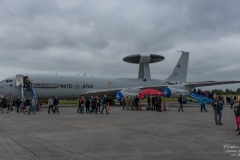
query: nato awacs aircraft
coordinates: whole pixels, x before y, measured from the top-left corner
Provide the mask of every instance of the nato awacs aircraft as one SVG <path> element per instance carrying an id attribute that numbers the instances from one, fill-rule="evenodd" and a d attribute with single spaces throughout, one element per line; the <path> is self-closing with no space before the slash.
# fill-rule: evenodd
<path id="1" fill-rule="evenodd" d="M 0 82 L 0 94 L 13 96 L 15 98 L 21 96 L 23 100 L 25 96 L 35 97 L 35 99 L 47 99 L 51 96 L 57 95 L 60 99 L 75 99 L 82 95 L 89 97 L 89 96 L 94 95 L 103 96 L 105 93 L 109 99 L 116 99 L 120 100 L 122 96 L 135 95 L 146 89 L 155 89 L 163 92 L 165 97 L 179 97 L 180 94 L 184 96 L 189 96 L 191 90 L 195 87 L 217 85 L 237 83 L 240 83 L 240 81 L 223 81 L 219 82 L 215 81 L 193 82 L 186 82 L 189 56 L 189 52 L 183 52 L 173 71 L 171 75 L 167 79 L 163 80 L 152 79 L 151 77 L 149 63 L 155 63 L 161 61 L 165 59 L 164 57 L 159 55 L 151 54 L 147 56 L 137 55 L 133 55 L 123 58 L 124 62 L 139 64 L 138 78 L 113 78 L 78 76 L 47 75 L 37 75 L 27 74 L 25 75 L 21 74 L 11 77 L 5 79 Z M 32 83 L 30 91 L 26 90 L 25 82 L 28 77 Z"/>

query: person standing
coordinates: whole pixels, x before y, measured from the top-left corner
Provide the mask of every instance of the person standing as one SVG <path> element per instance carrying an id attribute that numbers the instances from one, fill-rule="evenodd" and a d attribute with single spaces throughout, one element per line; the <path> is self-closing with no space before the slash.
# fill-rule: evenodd
<path id="1" fill-rule="evenodd" d="M 51 96 L 48 101 L 49 108 L 48 109 L 48 114 L 50 114 L 50 108 L 54 114 L 53 110 L 53 106 L 54 104 L 52 96 Z"/>
<path id="2" fill-rule="evenodd" d="M 196 88 L 194 88 L 193 92 L 196 93 Z"/>
<path id="3" fill-rule="evenodd" d="M 159 95 L 158 97 L 158 103 L 157 112 L 162 112 L 162 99 Z"/>
<path id="4" fill-rule="evenodd" d="M 237 127 L 236 131 L 239 131 L 240 129 L 240 120 L 239 122 L 240 117 L 240 113 L 238 112 L 240 112 L 239 105 L 239 101 L 236 101 L 235 104 L 234 109 L 234 113 Z"/>
<path id="5" fill-rule="evenodd" d="M 58 107 L 59 101 L 57 96 L 55 96 L 54 100 L 54 104 L 55 112 L 59 113 Z"/>
<path id="6" fill-rule="evenodd" d="M 89 98 L 87 98 L 85 103 L 86 107 L 86 113 L 90 113 L 90 102 Z"/>
<path id="7" fill-rule="evenodd" d="M 148 105 L 147 110 L 150 110 L 151 103 L 151 99 L 150 96 L 148 96 L 147 101 Z"/>
<path id="8" fill-rule="evenodd" d="M 133 103 L 132 101 L 133 105 L 133 110 L 135 110 L 135 102 L 136 96 L 133 96 Z"/>
<path id="9" fill-rule="evenodd" d="M 96 102 L 96 111 L 100 113 L 100 107 L 101 101 L 99 97 L 97 95 Z"/>
<path id="10" fill-rule="evenodd" d="M 95 96 L 94 101 L 94 108 L 95 108 L 93 112 L 95 112 L 95 114 L 98 114 L 97 101 L 97 96 Z"/>
<path id="11" fill-rule="evenodd" d="M 84 96 L 82 96 L 81 100 L 80 104 L 81 102 L 81 107 L 80 112 L 84 114 L 85 101 Z"/>
<path id="12" fill-rule="evenodd" d="M 77 99 L 77 104 L 78 108 L 77 113 L 80 113 L 81 111 L 81 97 Z"/>
<path id="13" fill-rule="evenodd" d="M 27 79 L 27 83 L 28 89 L 27 87 L 28 91 L 30 91 L 31 85 L 31 81 L 28 77 Z"/>
<path id="14" fill-rule="evenodd" d="M 124 96 L 122 96 L 121 100 L 122 108 L 123 106 L 122 110 L 125 110 L 126 100 Z"/>
<path id="15" fill-rule="evenodd" d="M 222 98 L 222 103 L 224 106 L 225 102 L 225 98 L 222 94 L 221 100 Z"/>
<path id="16" fill-rule="evenodd" d="M 200 97 L 200 99 L 201 111 L 201 113 L 204 108 L 205 112 L 207 112 L 205 105 L 206 105 L 205 100 L 203 96 Z"/>
<path id="17" fill-rule="evenodd" d="M 9 106 L 11 111 L 13 110 L 13 106 L 12 108 L 13 104 L 13 97 L 11 96 L 9 96 Z"/>
<path id="18" fill-rule="evenodd" d="M 8 112 L 10 109 L 10 96 L 8 96 L 6 97 L 7 103 Z"/>
<path id="19" fill-rule="evenodd" d="M 155 110 L 155 105 L 156 99 L 153 95 L 152 100 L 152 110 Z"/>
<path id="20" fill-rule="evenodd" d="M 159 97 L 155 97 L 155 105 L 156 111 L 158 111 L 159 99 Z"/>
<path id="21" fill-rule="evenodd" d="M 26 108 L 23 112 L 24 114 L 27 113 L 29 115 L 30 114 L 29 109 L 30 109 L 31 101 L 30 97 L 29 97 L 25 100 Z"/>
<path id="22" fill-rule="evenodd" d="M 129 110 L 130 100 L 129 101 L 129 96 L 127 96 L 126 99 L 126 110 Z"/>
<path id="23" fill-rule="evenodd" d="M 135 100 L 135 109 L 138 110 L 139 102 L 140 99 L 139 99 L 138 95 L 136 95 Z"/>
<path id="24" fill-rule="evenodd" d="M 212 99 L 211 105 L 212 105 L 214 110 L 215 118 L 216 125 L 224 125 L 221 123 L 222 111 L 222 106 L 221 102 L 217 98 L 216 94 L 213 95 L 213 101 Z"/>
<path id="25" fill-rule="evenodd" d="M 103 113 L 104 108 L 105 109 L 107 114 L 109 114 L 107 108 L 106 104 L 107 105 L 106 99 L 106 95 L 104 95 L 103 99 L 102 97 L 102 102 L 103 106 L 101 112 L 102 115 Z"/>
<path id="26" fill-rule="evenodd" d="M 184 112 L 182 102 L 183 104 L 182 99 L 182 95 L 180 95 L 179 99 L 178 97 L 178 101 L 180 105 L 180 106 L 178 110 L 180 113 L 180 108 L 182 111 L 183 112 Z"/>
<path id="27" fill-rule="evenodd" d="M 94 113 L 96 108 L 96 101 L 95 97 L 92 96 L 91 101 L 91 109 L 90 113 Z"/>
<path id="28" fill-rule="evenodd" d="M 1 103 L 2 107 L 2 114 L 3 114 L 5 109 L 7 108 L 7 101 L 6 96 L 4 96 Z M 6 113 L 9 113 L 7 110 Z"/>
<path id="29" fill-rule="evenodd" d="M 134 100 L 132 95 L 130 98 L 130 106 L 132 112 L 134 109 Z"/>
<path id="30" fill-rule="evenodd" d="M 19 113 L 20 100 L 20 96 L 19 96 L 16 101 L 15 103 L 16 105 L 16 109 L 17 111 L 15 112 Z"/>
<path id="31" fill-rule="evenodd" d="M 237 99 L 237 97 L 235 95 L 233 99 L 234 99 L 235 102 Z"/>
<path id="32" fill-rule="evenodd" d="M 234 101 L 233 97 L 231 96 L 229 103 L 230 103 L 231 107 L 232 110 L 233 108 L 233 106 L 235 102 Z"/>
<path id="33" fill-rule="evenodd" d="M 36 104 L 34 98 L 34 96 L 31 100 L 31 104 L 30 113 L 33 112 L 31 113 L 36 114 L 35 112 L 35 108 Z"/>
<path id="34" fill-rule="evenodd" d="M 30 87 L 28 82 L 28 78 L 26 78 L 25 81 L 25 86 L 28 91 Z"/>

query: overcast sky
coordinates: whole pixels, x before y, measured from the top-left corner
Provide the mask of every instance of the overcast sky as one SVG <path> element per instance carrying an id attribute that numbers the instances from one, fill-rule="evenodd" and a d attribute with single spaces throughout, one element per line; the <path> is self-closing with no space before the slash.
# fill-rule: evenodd
<path id="1" fill-rule="evenodd" d="M 0 55 L 1 63 L 0 78 L 3 79 L 10 76 L 22 73 L 41 74 L 83 75 L 85 73 L 89 76 L 131 77 L 133 78 L 137 77 L 138 71 L 138 65 L 129 64 L 122 61 L 123 57 L 133 54 L 159 54 L 165 57 L 164 61 L 150 66 L 153 78 L 164 79 L 171 73 L 180 56 L 176 50 L 181 50 L 190 52 L 188 75 L 187 81 L 224 80 L 240 80 L 239 72 L 240 66 L 240 0 L 218 0 L 214 1 L 204 0 L 129 0 L 94 0 L 43 0 L 39 1 L 27 0 L 0 0 Z M 212 88 L 230 88 L 234 90 L 240 86 L 240 85 L 216 86 Z"/>

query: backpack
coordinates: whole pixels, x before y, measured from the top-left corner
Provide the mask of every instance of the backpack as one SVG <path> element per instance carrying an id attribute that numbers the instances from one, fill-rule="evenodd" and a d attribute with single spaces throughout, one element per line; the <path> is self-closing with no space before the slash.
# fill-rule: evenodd
<path id="1" fill-rule="evenodd" d="M 218 108 L 219 106 L 219 110 L 223 110 L 223 104 L 221 103 L 220 102 Z"/>
<path id="2" fill-rule="evenodd" d="M 83 104 L 83 100 L 81 98 L 80 100 L 80 104 Z"/>
<path id="3" fill-rule="evenodd" d="M 16 99 L 15 104 L 20 104 L 20 99 L 18 97 L 17 100 Z"/>

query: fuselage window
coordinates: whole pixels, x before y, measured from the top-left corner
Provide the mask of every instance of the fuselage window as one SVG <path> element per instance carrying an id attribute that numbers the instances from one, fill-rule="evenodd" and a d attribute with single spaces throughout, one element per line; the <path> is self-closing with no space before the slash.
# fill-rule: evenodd
<path id="1" fill-rule="evenodd" d="M 6 83 L 10 83 L 14 81 L 12 80 L 6 80 Z"/>

